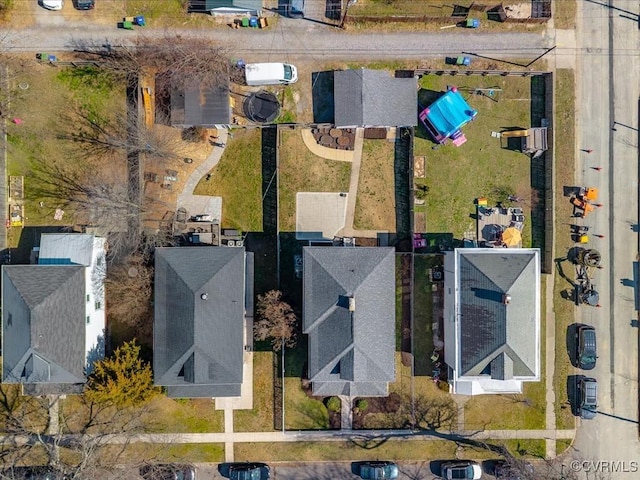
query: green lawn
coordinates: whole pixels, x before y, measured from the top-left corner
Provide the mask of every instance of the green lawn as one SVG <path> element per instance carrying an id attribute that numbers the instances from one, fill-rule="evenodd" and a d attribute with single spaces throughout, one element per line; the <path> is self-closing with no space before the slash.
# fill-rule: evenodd
<path id="1" fill-rule="evenodd" d="M 505 446 L 511 454 L 517 457 L 540 458 L 545 458 L 546 450 L 546 445 L 545 440 L 532 440 L 510 440 L 494 441 L 491 443 L 499 443 Z"/>
<path id="2" fill-rule="evenodd" d="M 140 464 L 144 462 L 208 463 L 219 462 L 224 461 L 224 444 L 209 443 L 189 444 L 159 444 L 131 443 L 125 446 L 111 445 L 106 445 L 101 448 L 99 452 L 101 460 L 107 464 L 110 462 L 120 464 Z"/>
<path id="3" fill-rule="evenodd" d="M 394 173 L 395 143 L 384 140 L 364 139 L 354 219 L 354 229 L 395 231 L 395 190 Z"/>
<path id="4" fill-rule="evenodd" d="M 456 77 L 429 75 L 420 80 L 419 102 L 425 106 L 432 102 L 438 92 L 444 92 L 447 85 L 456 85 L 472 107 L 479 111 L 476 119 L 462 128 L 468 140 L 463 146 L 456 147 L 450 143 L 433 150 L 434 145 L 423 126 L 417 127 L 414 154 L 426 156 L 426 178 L 424 182 L 429 188 L 425 206 L 416 206 L 416 211 L 427 211 L 427 232 L 449 232 L 459 239 L 465 231 L 475 230 L 475 221 L 469 215 L 475 212 L 474 200 L 482 196 L 487 197 L 492 205 L 499 201 L 505 202 L 507 194 L 515 194 L 525 199 L 521 205 L 529 219 L 532 200 L 530 169 L 530 159 L 528 155 L 501 147 L 501 139 L 491 137 L 493 131 L 501 131 L 505 128 L 530 127 L 530 111 L 531 107 L 530 90 L 531 79 L 516 77 Z M 523 247 L 531 246 L 531 221 L 526 221 L 523 233 Z M 494 94 L 491 98 L 471 94 L 477 88 L 494 88 Z"/>
<path id="5" fill-rule="evenodd" d="M 222 410 L 215 410 L 215 401 L 211 399 L 172 399 L 164 395 L 160 395 L 152 400 L 144 417 L 145 431 L 152 433 L 199 433 L 220 432 L 224 431 L 224 414 Z"/>
<path id="6" fill-rule="evenodd" d="M 553 6 L 553 13 L 554 25 L 556 29 L 575 29 L 576 22 L 577 6 L 576 0 L 564 0 L 560 1 L 552 2 Z"/>
<path id="7" fill-rule="evenodd" d="M 302 388 L 300 378 L 290 377 L 285 377 L 285 428 L 288 430 L 304 430 L 325 429 L 329 429 L 329 414 L 323 402 L 317 399 L 309 397 Z"/>
<path id="8" fill-rule="evenodd" d="M 348 191 L 351 167 L 350 163 L 323 159 L 316 156 L 309 151 L 304 144 L 299 130 L 290 130 L 280 130 L 279 203 L 280 232 L 295 231 L 296 215 L 296 192 L 339 192 Z"/>
<path id="9" fill-rule="evenodd" d="M 432 362 L 430 358 L 433 352 L 433 328 L 432 323 L 438 320 L 433 315 L 433 297 L 432 284 L 429 279 L 428 270 L 443 263 L 443 255 L 414 255 L 413 317 L 413 330 L 414 374 L 418 376 L 431 376 L 433 368 Z"/>
<path id="10" fill-rule="evenodd" d="M 556 441 L 556 454 L 559 456 L 563 454 L 571 448 L 572 442 L 572 440 L 568 439 L 559 439 L 557 440 Z"/>
<path id="11" fill-rule="evenodd" d="M 328 442 L 262 443 L 239 443 L 234 446 L 235 461 L 250 461 L 257 458 L 267 462 L 288 461 L 302 462 L 313 461 L 335 461 L 372 460 L 386 458 L 392 458 L 398 461 L 433 459 L 440 458 L 454 458 L 457 446 L 452 442 L 445 441 L 397 440 L 382 437 L 371 441 L 351 442 L 334 441 Z"/>
<path id="12" fill-rule="evenodd" d="M 562 185 L 574 185 L 575 149 L 574 113 L 575 99 L 574 74 L 572 70 L 560 70 L 556 71 L 555 94 L 556 102 L 555 121 L 556 129 L 555 134 L 556 140 L 555 163 L 556 191 L 555 208 L 556 216 L 555 227 L 557 232 L 555 250 L 556 257 L 564 257 L 573 244 L 565 228 L 572 214 L 572 207 L 562 193 Z M 575 321 L 575 307 L 572 302 L 561 297 L 562 292 L 571 287 L 567 281 L 561 277 L 556 269 L 555 273 L 553 306 L 555 315 L 555 360 L 554 387 L 556 398 L 555 405 L 557 429 L 575 428 L 575 421 L 568 404 L 567 379 L 574 371 L 567 354 L 566 341 L 567 327 Z"/>
<path id="13" fill-rule="evenodd" d="M 234 430 L 242 432 L 265 431 L 274 431 L 274 401 L 273 356 L 273 352 L 256 352 L 252 353 L 254 358 L 253 365 L 253 410 L 234 410 Z"/>
<path id="14" fill-rule="evenodd" d="M 212 177 L 207 182 L 206 177 L 201 180 L 194 192 L 199 195 L 208 195 L 221 196 L 223 200 L 222 217 L 222 225 L 239 229 L 243 231 L 262 232 L 262 172 L 261 129 L 235 129 L 233 138 L 227 141 L 227 145 L 220 161 L 211 173 Z"/>

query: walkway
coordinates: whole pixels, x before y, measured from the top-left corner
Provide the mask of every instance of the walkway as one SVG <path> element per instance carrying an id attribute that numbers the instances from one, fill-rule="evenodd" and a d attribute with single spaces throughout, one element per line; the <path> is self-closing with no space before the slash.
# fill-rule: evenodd
<path id="1" fill-rule="evenodd" d="M 195 189 L 199 182 L 217 165 L 221 158 L 228 139 L 228 130 L 220 128 L 218 130 L 218 137 L 211 153 L 207 159 L 199 165 L 194 170 L 186 181 L 184 187 L 178 196 L 177 201 L 177 208 L 184 207 L 191 214 L 207 213 L 212 214 L 220 221 L 221 209 L 221 197 L 212 197 L 194 194 Z M 212 205 L 215 205 L 215 209 L 220 210 L 219 212 L 211 212 Z"/>
<path id="2" fill-rule="evenodd" d="M 251 443 L 335 441 L 361 441 L 365 439 L 387 439 L 429 441 L 436 441 L 460 439 L 481 441 L 498 440 L 573 439 L 575 430 L 500 430 L 445 432 L 417 431 L 413 433 L 406 430 L 364 430 L 360 431 L 346 430 L 339 431 L 318 431 L 288 432 L 284 433 L 280 431 L 266 432 L 201 433 L 193 433 L 141 434 L 130 436 L 123 436 L 115 435 L 109 439 L 109 443 L 120 444 L 129 442 L 138 443 L 154 443 L 158 444 L 175 443 Z"/>

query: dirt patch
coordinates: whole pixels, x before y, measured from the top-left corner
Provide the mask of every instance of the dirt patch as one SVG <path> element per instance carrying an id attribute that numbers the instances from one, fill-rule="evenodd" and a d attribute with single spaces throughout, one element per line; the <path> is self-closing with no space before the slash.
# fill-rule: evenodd
<path id="1" fill-rule="evenodd" d="M 369 397 L 365 399 L 355 399 L 354 404 L 357 408 L 354 408 L 352 426 L 356 430 L 369 428 L 367 426 L 367 417 L 372 418 L 378 414 L 391 414 L 397 412 L 401 406 L 402 402 L 402 399 L 400 395 L 396 393 L 390 393 L 388 397 Z M 360 410 L 357 406 L 362 402 L 366 402 L 366 409 Z M 397 425 L 398 428 L 402 428 L 402 425 Z"/>

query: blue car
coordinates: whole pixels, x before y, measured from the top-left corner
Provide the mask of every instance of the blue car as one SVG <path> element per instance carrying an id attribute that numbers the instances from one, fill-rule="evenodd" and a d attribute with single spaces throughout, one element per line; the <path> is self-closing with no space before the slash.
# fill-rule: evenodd
<path id="1" fill-rule="evenodd" d="M 362 462 L 359 466 L 359 476 L 364 480 L 369 480 L 396 479 L 399 473 L 397 465 L 395 463 L 388 461 L 370 461 L 368 462 Z"/>

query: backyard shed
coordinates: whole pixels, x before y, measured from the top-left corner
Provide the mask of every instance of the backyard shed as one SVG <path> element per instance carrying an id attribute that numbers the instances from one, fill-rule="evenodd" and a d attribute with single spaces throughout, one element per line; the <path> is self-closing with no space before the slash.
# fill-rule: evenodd
<path id="1" fill-rule="evenodd" d="M 173 87 L 171 93 L 171 126 L 186 128 L 191 127 L 212 127 L 230 124 L 232 116 L 230 102 L 230 92 L 228 79 L 222 83 L 211 87 L 207 87 L 196 82 L 192 82 L 181 88 Z"/>
<path id="2" fill-rule="evenodd" d="M 417 126 L 416 114 L 417 102 L 417 81 L 416 77 L 406 78 L 394 78 L 387 71 L 364 69 L 353 69 L 334 72 L 334 119 L 336 127 L 386 127 Z"/>

